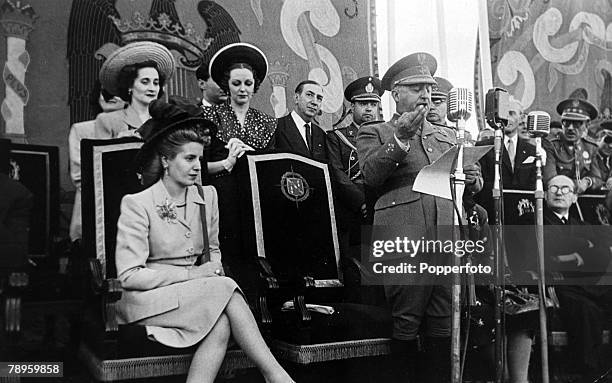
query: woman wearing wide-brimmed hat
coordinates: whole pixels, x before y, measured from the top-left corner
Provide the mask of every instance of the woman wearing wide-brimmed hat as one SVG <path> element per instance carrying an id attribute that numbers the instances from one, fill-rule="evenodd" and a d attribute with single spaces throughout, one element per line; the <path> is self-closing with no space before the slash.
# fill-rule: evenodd
<path id="1" fill-rule="evenodd" d="M 250 107 L 251 100 L 266 76 L 268 67 L 267 60 L 262 51 L 253 45 L 246 43 L 235 43 L 226 46 L 219 50 L 212 58 L 209 65 L 209 71 L 212 78 L 229 97 L 225 103 L 204 108 L 204 118 L 214 122 L 218 127 L 217 133 L 213 138 L 208 166 L 208 173 L 213 175 L 230 173 L 237 160 L 245 151 L 266 149 L 276 129 L 276 119 L 260 111 Z"/>
<path id="2" fill-rule="evenodd" d="M 156 100 L 150 107 L 151 118 L 138 130 L 144 141 L 137 158 L 139 169 L 152 168 L 151 161 L 157 165 L 158 181 L 140 193 L 127 195 L 123 198 L 118 226 L 116 253 L 115 258 L 118 278 L 124 290 L 117 311 L 119 323 L 146 326 L 147 337 L 167 346 L 181 348 L 198 345 L 188 372 L 187 382 L 213 382 L 224 358 L 230 335 L 260 369 L 267 382 L 293 382 L 289 376 L 273 357 L 262 337 L 251 312 L 236 282 L 224 275 L 218 241 L 218 221 L 217 194 L 212 186 L 201 186 L 194 184 L 200 172 L 204 146 L 209 142 L 208 131 L 215 126 L 192 110 L 202 111 L 198 107 L 188 110 Z"/>
<path id="3" fill-rule="evenodd" d="M 102 66 L 99 76 L 103 89 L 113 95 L 118 96 L 127 103 L 127 107 L 114 112 L 100 114 L 96 119 L 95 128 L 96 138 L 112 138 L 131 134 L 150 118 L 148 107 L 150 103 L 163 95 L 163 88 L 166 81 L 172 76 L 175 65 L 174 57 L 169 50 L 160 44 L 147 41 L 142 41 L 125 45 L 112 52 Z"/>
<path id="4" fill-rule="evenodd" d="M 211 147 L 207 152 L 208 172 L 207 181 L 216 187 L 219 193 L 220 223 L 220 240 L 222 250 L 226 256 L 226 261 L 234 274 L 244 283 L 243 287 L 248 290 L 250 284 L 248 277 L 251 274 L 245 271 L 249 269 L 248 261 L 239 257 L 243 253 L 241 247 L 241 214 L 239 206 L 237 179 L 234 168 L 238 159 L 247 151 L 267 149 L 275 132 L 277 123 L 276 119 L 250 106 L 251 100 L 266 76 L 268 67 L 267 60 L 263 52 L 255 46 L 245 43 L 234 43 L 221 48 L 212 58 L 209 65 L 209 71 L 212 78 L 227 95 L 228 99 L 225 103 L 204 108 L 204 117 L 219 127 L 212 137 Z"/>

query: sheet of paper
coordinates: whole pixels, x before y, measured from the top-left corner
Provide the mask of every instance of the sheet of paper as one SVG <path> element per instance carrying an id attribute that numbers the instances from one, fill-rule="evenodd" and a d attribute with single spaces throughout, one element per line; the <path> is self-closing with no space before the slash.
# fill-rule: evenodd
<path id="1" fill-rule="evenodd" d="M 452 199 L 451 195 L 450 180 L 450 175 L 453 170 L 453 165 L 459 148 L 455 146 L 451 148 L 444 153 L 435 161 L 431 164 L 424 167 L 418 174 L 414 183 L 413 190 L 419 192 L 447 199 Z M 494 147 L 491 145 L 485 146 L 464 147 L 463 155 L 464 165 L 470 165 L 475 163 L 489 151 Z"/>

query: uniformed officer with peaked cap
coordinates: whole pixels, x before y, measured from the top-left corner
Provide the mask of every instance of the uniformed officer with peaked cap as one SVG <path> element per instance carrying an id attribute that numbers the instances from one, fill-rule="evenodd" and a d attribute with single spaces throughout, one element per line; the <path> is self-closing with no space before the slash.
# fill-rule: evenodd
<path id="1" fill-rule="evenodd" d="M 437 66 L 435 58 L 429 54 L 420 52 L 408 55 L 391 66 L 382 79 L 383 88 L 391 91 L 397 110 L 389 122 L 370 122 L 362 125 L 357 136 L 357 146 L 362 174 L 366 185 L 377 189 L 378 197 L 375 206 L 373 228 L 377 240 L 377 228 L 384 228 L 385 233 L 398 233 L 409 239 L 431 239 L 443 225 L 453 225 L 453 201 L 413 191 L 413 186 L 416 176 L 423 167 L 432 163 L 457 142 L 455 132 L 449 128 L 432 125 L 424 119 L 431 107 L 432 88 L 436 83 L 433 77 Z M 444 382 L 450 380 L 450 364 L 449 360 L 451 327 L 451 286 L 439 284 L 439 280 L 429 274 L 402 274 L 398 280 L 389 275 L 384 287 L 386 297 L 391 307 L 393 323 L 393 346 L 413 374 L 417 367 L 415 361 L 417 346 L 417 336 L 422 333 L 428 363 L 419 365 L 418 369 L 427 370 L 420 381 Z M 478 165 L 464 166 L 466 177 L 466 193 L 473 193 L 481 190 L 482 182 Z M 438 260 L 451 262 L 449 255 L 428 253 L 420 260 L 431 262 Z M 397 262 L 415 262 L 405 258 L 400 258 Z"/>
<path id="2" fill-rule="evenodd" d="M 597 118 L 598 114 L 597 108 L 585 99 L 571 98 L 561 101 L 557 106 L 557 112 L 561 117 L 562 131 L 558 138 L 552 138 L 545 143 L 545 148 L 547 152 L 547 160 L 544 170 L 544 177 L 546 181 L 559 174 L 567 176 L 574 180 L 577 185 L 577 192 L 581 193 L 594 186 L 598 171 L 597 166 L 593 161 L 598 149 L 596 144 L 583 138 L 586 134 L 589 122 Z"/>
<path id="3" fill-rule="evenodd" d="M 329 162 L 330 169 L 334 180 L 336 200 L 336 213 L 340 240 L 341 254 L 345 257 L 359 257 L 359 250 L 361 231 L 361 224 L 372 222 L 368 216 L 366 200 L 366 192 L 360 170 L 356 146 L 357 133 L 361 124 L 379 119 L 380 96 L 384 93 L 380 80 L 373 76 L 364 76 L 353 81 L 345 88 L 344 97 L 351 103 L 352 121 L 350 125 L 341 127 L 328 132 L 327 139 Z"/>
<path id="4" fill-rule="evenodd" d="M 453 87 L 453 85 L 447 80 L 441 77 L 434 77 L 436 84 L 432 88 L 432 93 L 431 97 L 432 101 L 432 106 L 427 115 L 426 118 L 430 123 L 446 125 L 447 101 L 448 94 Z"/>
<path id="5" fill-rule="evenodd" d="M 337 175 L 336 180 L 339 187 L 339 198 L 345 207 L 354 213 L 365 213 L 363 183 L 357 154 L 356 143 L 357 135 L 360 125 L 366 122 L 377 121 L 379 117 L 380 96 L 384 93 L 380 80 L 372 76 L 366 76 L 353 81 L 346 88 L 344 94 L 347 101 L 351 102 L 353 121 L 350 125 L 332 130 L 328 134 L 328 145 L 329 163 Z"/>

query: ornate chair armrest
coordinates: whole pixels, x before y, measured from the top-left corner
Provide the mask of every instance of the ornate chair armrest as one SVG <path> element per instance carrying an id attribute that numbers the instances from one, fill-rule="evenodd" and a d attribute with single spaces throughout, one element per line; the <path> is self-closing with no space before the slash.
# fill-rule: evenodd
<path id="1" fill-rule="evenodd" d="M 257 261 L 259 268 L 259 273 L 260 279 L 263 283 L 267 289 L 279 289 L 279 284 L 278 280 L 274 274 L 271 266 L 267 260 L 262 257 L 258 257 Z"/>
<path id="2" fill-rule="evenodd" d="M 94 291 L 101 299 L 102 315 L 106 332 L 118 332 L 118 325 L 116 317 L 117 301 L 121 298 L 122 292 L 120 281 L 114 278 L 104 278 L 100 262 L 96 259 L 89 260 L 89 264 L 92 277 L 92 283 Z"/>
<path id="3" fill-rule="evenodd" d="M 91 274 L 91 280 L 93 289 L 96 294 L 102 294 L 104 287 L 104 278 L 102 270 L 102 267 L 100 263 L 97 259 L 89 259 L 89 267 Z"/>
<path id="4" fill-rule="evenodd" d="M 29 284 L 29 277 L 27 273 L 25 272 L 14 272 L 9 275 L 8 282 L 8 286 L 12 289 L 17 289 L 21 290 L 26 288 Z"/>
<path id="5" fill-rule="evenodd" d="M 1 284 L 2 280 L 0 278 L 0 296 L 5 296 L 0 301 L 3 302 L 3 308 L 0 308 L 0 313 L 4 313 L 4 329 L 8 336 L 12 338 L 18 336 L 21 330 L 22 295 L 29 283 L 29 278 L 27 272 L 13 272 L 8 275 L 5 291 L 3 290 Z"/>

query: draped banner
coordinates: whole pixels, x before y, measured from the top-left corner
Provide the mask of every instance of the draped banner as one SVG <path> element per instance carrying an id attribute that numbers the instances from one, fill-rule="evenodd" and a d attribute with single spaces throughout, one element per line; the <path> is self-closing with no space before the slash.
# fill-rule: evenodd
<path id="1" fill-rule="evenodd" d="M 549 112 L 554 120 L 559 118 L 555 108 L 558 102 L 575 94 L 586 92 L 589 101 L 596 105 L 605 118 L 609 118 L 612 107 L 612 63 L 609 53 L 612 49 L 612 5 L 608 0 L 487 0 L 493 84 L 506 89 L 528 110 L 543 110 Z"/>
<path id="2" fill-rule="evenodd" d="M 151 40 L 166 45 L 178 59 L 175 74 L 166 84 L 166 93 L 194 99 L 201 96 L 195 76 L 195 69 L 202 63 L 207 63 L 217 50 L 228 44 L 240 41 L 255 44 L 264 51 L 269 62 L 268 74 L 251 105 L 278 118 L 293 110 L 294 88 L 300 81 L 308 79 L 318 81 L 323 87 L 322 115 L 318 117 L 321 127 L 330 128 L 346 118 L 348 108 L 343 96 L 344 87 L 360 76 L 377 75 L 375 15 L 375 0 L 358 1 L 354 0 L 253 0 L 247 1 L 213 0 L 73 0 L 69 25 L 68 44 L 68 58 L 70 69 L 70 89 L 71 121 L 75 122 L 93 118 L 89 99 L 89 95 L 104 57 L 119 46 L 132 41 Z"/>

